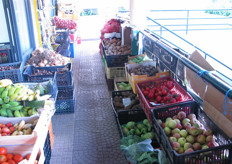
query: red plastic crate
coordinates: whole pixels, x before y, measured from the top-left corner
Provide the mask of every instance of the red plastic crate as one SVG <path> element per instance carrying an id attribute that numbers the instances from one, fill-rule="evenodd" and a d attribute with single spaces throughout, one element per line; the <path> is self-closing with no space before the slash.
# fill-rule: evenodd
<path id="1" fill-rule="evenodd" d="M 151 113 L 151 109 L 154 109 L 160 107 L 165 107 L 180 103 L 190 101 L 194 100 L 193 99 L 189 93 L 176 82 L 173 78 L 169 76 L 170 77 L 164 77 L 150 80 L 142 82 L 136 84 L 137 89 L 140 102 L 148 119 L 152 125 Z M 148 86 L 150 86 L 150 83 L 153 82 L 162 82 L 167 80 L 169 80 L 173 81 L 174 87 L 173 89 L 176 93 L 181 95 L 183 100 L 184 101 L 173 103 L 167 104 L 163 104 L 155 106 L 150 105 L 147 101 L 141 90 L 141 88 Z"/>

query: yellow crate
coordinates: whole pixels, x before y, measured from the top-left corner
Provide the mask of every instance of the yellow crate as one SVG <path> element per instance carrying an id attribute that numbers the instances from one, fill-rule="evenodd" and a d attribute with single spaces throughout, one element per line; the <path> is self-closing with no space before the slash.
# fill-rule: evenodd
<path id="1" fill-rule="evenodd" d="M 125 77 L 125 67 L 109 67 L 107 66 L 107 62 L 105 62 L 105 70 L 107 79 L 114 79 L 114 77 Z"/>

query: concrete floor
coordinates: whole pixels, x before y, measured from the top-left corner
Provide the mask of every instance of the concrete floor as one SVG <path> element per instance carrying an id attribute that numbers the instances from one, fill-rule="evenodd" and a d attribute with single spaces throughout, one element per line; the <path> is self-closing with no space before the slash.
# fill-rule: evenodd
<path id="1" fill-rule="evenodd" d="M 109 92 L 106 84 L 104 67 L 98 48 L 100 40 L 93 41 L 84 41 L 80 44 L 73 60 L 73 74 L 75 98 L 75 112 L 71 114 L 53 115 L 52 121 L 55 138 L 50 164 L 124 164 L 128 163 L 120 150 L 120 138 L 118 129 L 116 123 L 115 116 L 111 107 L 110 98 L 110 92 Z"/>

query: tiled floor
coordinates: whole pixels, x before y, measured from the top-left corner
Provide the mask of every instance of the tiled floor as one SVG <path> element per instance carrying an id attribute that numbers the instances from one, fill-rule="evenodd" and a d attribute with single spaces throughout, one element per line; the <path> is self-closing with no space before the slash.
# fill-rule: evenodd
<path id="1" fill-rule="evenodd" d="M 51 164 L 127 164 L 127 163 L 120 149 L 120 138 L 113 111 L 110 102 L 110 93 L 106 85 L 104 67 L 102 60 L 99 53 L 99 40 L 93 41 L 85 41 L 78 45 L 78 50 L 73 61 L 73 75 L 76 101 L 75 102 L 75 110 L 74 114 L 68 114 L 56 115 L 52 117 L 53 128 L 55 136 L 54 145 L 52 151 Z"/>

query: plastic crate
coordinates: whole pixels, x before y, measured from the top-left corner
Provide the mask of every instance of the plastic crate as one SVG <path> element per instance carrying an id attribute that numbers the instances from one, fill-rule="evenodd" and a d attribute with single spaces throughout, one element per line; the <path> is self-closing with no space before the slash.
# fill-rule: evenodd
<path id="1" fill-rule="evenodd" d="M 124 93 L 129 93 L 133 94 L 133 91 L 131 90 L 126 90 L 122 91 L 112 91 L 112 93 L 111 104 L 114 112 L 117 118 L 118 114 L 118 112 L 123 111 L 131 111 L 140 110 L 143 108 L 141 107 L 140 109 L 136 109 L 122 110 L 115 109 L 113 102 L 114 97 L 117 96 L 121 97 L 123 94 Z M 134 95 L 136 96 L 135 93 Z"/>
<path id="2" fill-rule="evenodd" d="M 108 79 L 114 79 L 114 77 L 125 77 L 125 67 L 108 67 L 107 62 L 106 62 L 105 66 L 105 70 L 107 78 Z"/>
<path id="3" fill-rule="evenodd" d="M 71 53 L 69 49 L 61 49 L 58 53 L 66 57 L 71 57 Z"/>
<path id="4" fill-rule="evenodd" d="M 180 104 L 175 104 L 171 106 L 167 107 L 160 107 L 152 110 L 152 115 L 153 125 L 155 132 L 155 136 L 162 148 L 165 152 L 170 163 L 178 164 L 191 163 L 197 163 L 201 164 L 205 163 L 230 164 L 232 163 L 232 140 L 215 124 L 199 106 L 194 100 L 190 102 L 184 102 Z M 168 117 L 172 117 L 181 111 L 185 111 L 187 115 L 191 113 L 194 113 L 199 121 L 203 124 L 206 129 L 211 129 L 216 137 L 216 140 L 219 146 L 197 151 L 192 152 L 188 153 L 180 154 L 173 150 L 169 141 L 164 131 L 157 121 L 157 119 L 161 119 L 163 121 Z"/>
<path id="5" fill-rule="evenodd" d="M 4 67 L 2 66 L 6 67 L 7 66 L 16 67 L 16 69 L 8 70 L 4 71 L 0 71 L 0 80 L 4 79 L 8 79 L 12 80 L 13 83 L 18 82 L 24 81 L 23 80 L 23 75 L 22 77 L 23 69 L 23 64 L 20 62 L 16 62 L 12 63 L 0 64 L 0 67 Z"/>
<path id="6" fill-rule="evenodd" d="M 185 90 L 176 82 L 174 81 L 172 77 L 168 76 L 169 77 L 164 77 L 155 79 L 142 82 L 136 84 L 137 91 L 139 96 L 139 99 L 144 110 L 151 124 L 152 122 L 151 113 L 151 109 L 155 109 L 159 107 L 165 107 L 170 106 L 174 104 L 176 104 L 187 101 L 191 101 L 193 100 L 190 94 Z M 170 80 L 173 81 L 174 87 L 174 89 L 176 93 L 181 95 L 183 100 L 184 101 L 174 103 L 166 104 L 159 105 L 153 106 L 147 102 L 147 101 L 141 90 L 142 86 L 143 87 L 149 86 L 152 82 L 162 82 L 166 80 Z"/>
<path id="7" fill-rule="evenodd" d="M 39 82 L 51 80 L 55 77 L 56 77 L 55 74 L 57 72 L 53 71 L 48 70 L 49 66 L 48 68 L 44 67 L 46 68 L 38 67 L 39 68 L 32 66 L 28 66 L 23 73 L 24 81 L 33 82 Z M 45 70 L 50 72 L 53 74 L 45 75 L 31 75 L 33 74 L 37 71 L 35 70 Z"/>
<path id="8" fill-rule="evenodd" d="M 56 102 L 56 110 L 55 114 L 74 113 L 75 100 L 74 91 L 73 87 L 59 87 L 58 94 Z"/>
<path id="9" fill-rule="evenodd" d="M 56 28 L 56 33 L 59 34 L 56 38 L 55 42 L 58 43 L 67 43 L 69 40 L 69 29 L 67 28 Z"/>
<path id="10" fill-rule="evenodd" d="M 68 41 L 69 42 L 65 42 L 59 45 L 57 48 L 56 52 L 58 52 L 62 50 L 69 50 L 70 48 L 70 42 Z"/>
<path id="11" fill-rule="evenodd" d="M 49 133 L 48 133 L 45 141 L 43 149 L 45 158 L 44 164 L 50 164 L 51 154 L 52 153 L 51 148 L 50 138 Z"/>
<path id="12" fill-rule="evenodd" d="M 106 50 L 103 42 L 102 41 L 102 45 L 103 49 L 102 47 L 103 54 L 105 58 L 106 62 L 109 68 L 110 67 L 124 67 L 124 64 L 128 62 L 128 58 L 129 54 L 127 55 L 112 55 L 106 54 L 105 50 Z"/>

